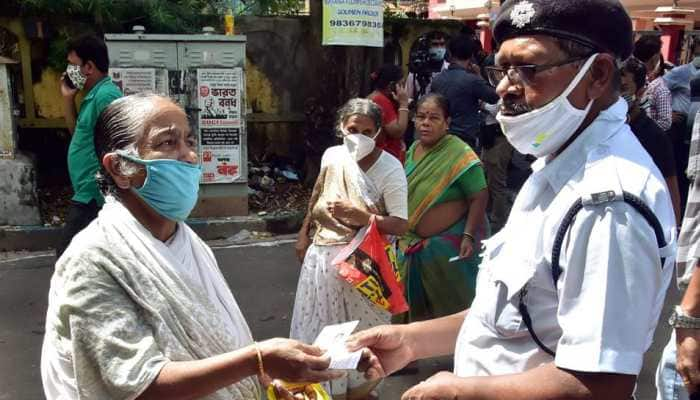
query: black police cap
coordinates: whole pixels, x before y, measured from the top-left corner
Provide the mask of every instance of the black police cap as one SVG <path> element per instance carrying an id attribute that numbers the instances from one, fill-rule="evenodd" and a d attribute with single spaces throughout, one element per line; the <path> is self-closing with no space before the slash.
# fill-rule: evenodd
<path id="1" fill-rule="evenodd" d="M 633 34 L 631 18 L 618 0 L 507 0 L 501 7 L 494 26 L 494 36 L 497 42 L 502 43 L 506 40 L 520 36 L 536 34 L 546 35 L 575 42 L 599 52 L 611 53 L 621 60 L 625 60 L 631 55 L 633 48 Z"/>

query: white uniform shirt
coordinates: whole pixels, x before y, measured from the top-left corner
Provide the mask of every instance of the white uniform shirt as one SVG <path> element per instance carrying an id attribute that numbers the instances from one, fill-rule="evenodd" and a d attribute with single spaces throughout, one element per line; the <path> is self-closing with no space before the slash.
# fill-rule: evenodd
<path id="1" fill-rule="evenodd" d="M 672 273 L 675 242 L 673 209 L 662 175 L 625 122 L 627 106 L 620 100 L 600 115 L 564 152 L 551 161 L 539 160 L 533 166 L 534 172 L 519 193 L 505 228 L 487 242 L 477 282 L 476 297 L 462 327 L 456 344 L 455 373 L 459 376 L 499 375 L 522 372 L 553 360 L 532 339 L 518 310 L 520 290 L 528 282 L 528 293 L 525 299 L 535 332 L 545 345 L 556 352 L 555 364 L 561 368 L 585 372 L 608 372 L 637 375 L 641 368 L 644 353 L 650 345 Z M 569 208 L 582 196 L 610 190 L 629 192 L 639 197 L 652 209 L 664 228 L 668 245 L 659 250 L 653 228 L 633 207 L 620 201 L 596 206 L 585 206 L 577 215 L 564 240 L 560 262 L 563 271 L 555 288 L 551 272 L 551 255 L 555 234 Z M 662 269 L 661 256 L 667 257 Z"/>

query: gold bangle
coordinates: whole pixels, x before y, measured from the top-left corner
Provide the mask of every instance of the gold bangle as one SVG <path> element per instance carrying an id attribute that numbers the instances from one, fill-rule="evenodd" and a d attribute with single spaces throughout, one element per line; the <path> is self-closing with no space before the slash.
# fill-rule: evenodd
<path id="1" fill-rule="evenodd" d="M 262 355 L 258 342 L 254 342 L 255 349 L 257 354 L 258 366 L 258 372 L 261 377 L 265 376 L 265 372 L 264 367 Z"/>
<path id="2" fill-rule="evenodd" d="M 463 236 L 470 239 L 471 242 L 474 243 L 476 241 L 474 236 L 472 234 L 468 233 L 464 232 L 466 233 L 463 233 Z"/>
<path id="3" fill-rule="evenodd" d="M 411 111 L 407 108 L 402 108 L 404 107 L 398 109 L 399 113 L 400 111 L 404 111 L 408 112 Z"/>

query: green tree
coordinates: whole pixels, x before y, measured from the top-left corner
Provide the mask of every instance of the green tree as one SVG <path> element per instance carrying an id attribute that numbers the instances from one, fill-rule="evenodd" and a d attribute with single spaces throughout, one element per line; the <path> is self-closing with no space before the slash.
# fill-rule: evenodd
<path id="1" fill-rule="evenodd" d="M 150 32 L 165 33 L 186 33 L 199 31 L 203 23 L 222 16 L 228 8 L 234 8 L 237 14 L 268 15 L 285 15 L 298 13 L 304 6 L 303 0 L 11 0 L 7 10 L 13 10 L 21 16 L 50 17 L 67 17 L 93 23 L 98 30 L 109 31 L 125 31 L 135 24 L 145 25 Z"/>
<path id="2" fill-rule="evenodd" d="M 304 0 L 240 0 L 241 6 L 237 9 L 238 13 L 264 16 L 269 15 L 297 15 L 304 9 Z"/>
<path id="3" fill-rule="evenodd" d="M 55 32 L 49 43 L 48 54 L 48 64 L 58 70 L 65 68 L 65 49 L 67 40 L 71 37 L 86 33 L 129 33 L 134 25 L 144 25 L 149 33 L 200 33 L 203 26 L 221 27 L 223 23 L 222 18 L 228 8 L 233 8 L 234 0 L 11 0 L 3 12 L 26 18 L 47 19 Z M 304 4 L 298 0 L 236 0 L 238 5 L 235 9 L 237 14 L 270 15 L 297 13 Z"/>
<path id="4" fill-rule="evenodd" d="M 19 10 L 20 16 L 46 18 L 87 23 L 93 26 L 96 31 L 107 32 L 122 32 L 129 31 L 134 24 L 145 25 L 150 32 L 165 33 L 183 33 L 199 31 L 203 23 L 221 15 L 227 2 L 223 0 L 74 0 L 10 0 L 20 3 Z"/>

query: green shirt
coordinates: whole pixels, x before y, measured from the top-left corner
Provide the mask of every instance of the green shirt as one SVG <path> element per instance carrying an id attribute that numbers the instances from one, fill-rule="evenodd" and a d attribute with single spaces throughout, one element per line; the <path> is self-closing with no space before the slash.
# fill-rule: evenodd
<path id="1" fill-rule="evenodd" d="M 68 151 L 68 169 L 74 192 L 73 201 L 87 204 L 94 198 L 99 206 L 104 203 L 104 199 L 98 188 L 95 177 L 100 165 L 94 148 L 94 129 L 98 118 L 102 111 L 115 99 L 122 97 L 122 93 L 109 77 L 105 77 L 96 84 L 84 98 L 77 118 L 76 125 Z"/>

